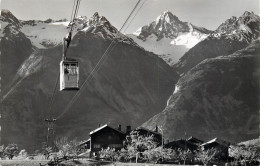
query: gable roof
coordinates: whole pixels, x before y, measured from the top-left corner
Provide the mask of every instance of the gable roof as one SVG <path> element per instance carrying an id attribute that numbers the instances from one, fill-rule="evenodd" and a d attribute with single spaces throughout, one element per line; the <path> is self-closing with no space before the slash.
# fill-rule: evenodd
<path id="1" fill-rule="evenodd" d="M 190 137 L 186 140 L 189 141 L 193 143 L 200 144 L 204 143 L 203 142 L 203 141 L 191 136 L 192 137 Z"/>
<path id="2" fill-rule="evenodd" d="M 80 143 L 79 141 L 79 145 L 82 145 L 88 143 L 86 142 L 90 142 L 91 139 L 89 137 L 89 139 L 81 141 Z"/>
<path id="3" fill-rule="evenodd" d="M 107 124 L 106 124 L 102 126 L 92 131 L 91 131 L 89 135 L 91 135 L 98 132 L 99 131 L 105 128 L 107 128 L 107 127 L 112 129 L 120 133 L 125 134 L 124 132 L 114 128 L 114 127 L 111 126 Z"/>
<path id="4" fill-rule="evenodd" d="M 213 143 L 217 143 L 221 145 L 227 146 L 230 144 L 226 141 L 222 140 L 218 138 L 215 138 L 211 140 L 205 143 L 204 143 L 201 145 L 199 146 L 203 146 L 208 145 Z"/>
<path id="5" fill-rule="evenodd" d="M 145 130 L 151 133 L 158 135 L 163 135 L 161 133 L 154 131 L 148 129 L 141 126 L 138 127 L 134 130 Z"/>
<path id="6" fill-rule="evenodd" d="M 170 142 L 166 144 L 165 145 L 166 148 L 173 148 L 177 149 L 179 148 L 185 150 L 183 149 L 188 149 L 193 150 L 197 149 L 198 146 L 192 143 L 185 139 L 180 139 L 178 140 L 177 140 Z"/>

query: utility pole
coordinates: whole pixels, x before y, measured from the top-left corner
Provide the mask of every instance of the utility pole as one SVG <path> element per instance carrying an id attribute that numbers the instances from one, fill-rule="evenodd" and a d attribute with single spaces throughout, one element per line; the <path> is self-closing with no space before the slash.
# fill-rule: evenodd
<path id="1" fill-rule="evenodd" d="M 45 119 L 45 122 L 47 122 L 47 133 L 46 142 L 47 146 L 54 147 L 54 133 L 55 135 L 54 126 L 54 122 L 57 120 L 53 118 L 48 118 L 50 119 Z"/>

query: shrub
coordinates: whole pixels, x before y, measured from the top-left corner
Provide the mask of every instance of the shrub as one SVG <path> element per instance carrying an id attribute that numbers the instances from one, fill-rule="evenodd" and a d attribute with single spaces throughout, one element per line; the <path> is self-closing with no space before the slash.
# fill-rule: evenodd
<path id="1" fill-rule="evenodd" d="M 147 160 L 151 162 L 151 161 L 154 162 L 159 160 L 164 161 L 171 161 L 175 159 L 176 159 L 177 156 L 175 151 L 171 149 L 159 147 L 149 150 L 146 150 L 144 153 L 145 156 Z"/>
<path id="2" fill-rule="evenodd" d="M 4 152 L 7 157 L 8 155 L 8 157 L 11 161 L 15 155 L 16 157 L 18 154 L 18 148 L 17 144 L 7 144 L 9 145 L 5 148 Z"/>
<path id="3" fill-rule="evenodd" d="M 199 150 L 196 156 L 198 160 L 202 162 L 204 165 L 208 165 L 209 164 L 211 160 L 213 160 L 217 152 L 217 149 L 213 148 L 205 150 Z"/>
<path id="4" fill-rule="evenodd" d="M 117 152 L 116 152 L 114 148 L 107 147 L 109 148 L 105 149 L 102 149 L 99 154 L 100 158 L 111 161 L 115 161 L 117 160 L 118 162 L 119 156 Z"/>
<path id="5" fill-rule="evenodd" d="M 61 157 L 70 156 L 77 156 L 78 148 L 78 144 L 79 144 L 77 140 L 75 139 L 70 141 L 66 138 L 68 137 L 62 137 L 58 139 L 55 142 L 55 144 L 59 151 L 59 155 L 60 153 Z"/>
<path id="6" fill-rule="evenodd" d="M 19 153 L 17 157 L 19 159 L 26 159 L 28 156 L 28 154 L 25 149 L 22 149 Z"/>
<path id="7" fill-rule="evenodd" d="M 48 146 L 46 142 L 44 142 L 42 146 L 42 154 L 39 154 L 39 156 L 44 155 L 44 158 L 48 160 L 50 156 L 50 155 L 53 151 L 53 148 L 49 146 Z"/>

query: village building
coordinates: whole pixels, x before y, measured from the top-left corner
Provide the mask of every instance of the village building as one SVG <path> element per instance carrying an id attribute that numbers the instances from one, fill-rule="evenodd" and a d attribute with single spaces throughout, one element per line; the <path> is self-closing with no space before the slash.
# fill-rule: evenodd
<path id="1" fill-rule="evenodd" d="M 122 131 L 121 130 L 121 124 L 117 129 L 107 124 L 104 125 L 90 132 L 90 148 L 91 152 L 96 152 L 102 150 L 100 149 L 105 149 L 109 147 L 111 148 L 120 149 L 123 147 L 123 141 L 124 141 L 126 137 L 126 133 Z"/>
<path id="2" fill-rule="evenodd" d="M 198 146 L 195 144 L 194 144 L 191 142 L 184 139 L 180 139 L 178 140 L 172 141 L 166 144 L 165 143 L 165 148 L 170 148 L 176 150 L 180 149 L 182 150 L 186 150 L 184 151 L 188 150 L 193 151 L 198 149 Z"/>
<path id="3" fill-rule="evenodd" d="M 127 126 L 125 131 L 122 131 L 121 129 L 121 125 L 118 125 L 118 128 L 115 128 L 110 125 L 106 124 L 102 126 L 99 125 L 99 127 L 89 133 L 90 138 L 88 140 L 82 141 L 79 145 L 79 151 L 84 152 L 89 152 L 89 157 L 92 156 L 93 156 L 93 154 L 104 149 L 109 148 L 107 147 L 113 148 L 117 150 L 121 149 L 126 138 L 127 133 L 130 133 L 131 131 L 131 126 Z"/>
<path id="4" fill-rule="evenodd" d="M 195 145 L 199 146 L 204 143 L 203 141 L 191 136 L 192 137 L 190 137 L 187 139 L 186 140 L 191 143 Z"/>
<path id="5" fill-rule="evenodd" d="M 153 135 L 156 139 L 158 143 L 158 144 L 162 144 L 163 139 L 162 134 L 161 135 L 158 131 L 158 130 L 157 126 L 154 131 L 152 130 L 150 130 L 146 128 L 139 126 L 141 127 L 137 127 L 134 131 L 137 131 L 139 135 L 145 136 L 149 136 Z"/>
<path id="6" fill-rule="evenodd" d="M 94 130 L 89 133 L 90 138 L 88 140 L 82 141 L 79 145 L 79 150 L 82 152 L 87 152 L 89 153 L 89 157 L 94 156 L 93 154 L 109 147 L 119 151 L 124 145 L 124 143 L 129 135 L 131 131 L 131 126 L 126 126 L 126 130 L 124 132 L 121 128 L 121 125 L 118 125 L 118 128 L 115 128 L 110 125 L 106 124 L 102 126 L 100 126 Z M 158 142 L 158 146 L 162 144 L 162 136 L 158 131 L 158 130 L 153 131 L 145 128 L 143 127 L 138 127 L 133 131 L 137 131 L 139 135 L 145 136 L 149 136 L 153 135 L 156 140 Z"/>
<path id="7" fill-rule="evenodd" d="M 201 149 L 204 150 L 212 149 L 212 148 L 216 149 L 216 155 L 219 159 L 223 159 L 224 160 L 228 158 L 228 150 L 230 143 L 221 139 L 217 138 L 215 138 L 207 142 L 200 145 Z"/>

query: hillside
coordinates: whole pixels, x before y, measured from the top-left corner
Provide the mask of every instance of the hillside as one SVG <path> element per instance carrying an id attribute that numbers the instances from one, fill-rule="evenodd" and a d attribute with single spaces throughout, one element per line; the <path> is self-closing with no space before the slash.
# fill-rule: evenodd
<path id="1" fill-rule="evenodd" d="M 259 131 L 259 101 L 260 51 L 260 43 L 258 39 L 246 48 L 229 55 L 206 59 L 194 67 L 179 79 L 174 92 L 168 100 L 166 108 L 161 112 L 143 124 L 143 126 L 152 129 L 157 125 L 162 126 L 166 138 L 170 139 L 184 138 L 185 132 L 189 135 L 206 140 L 216 137 L 228 140 L 232 142 L 240 142 L 258 137 Z"/>

